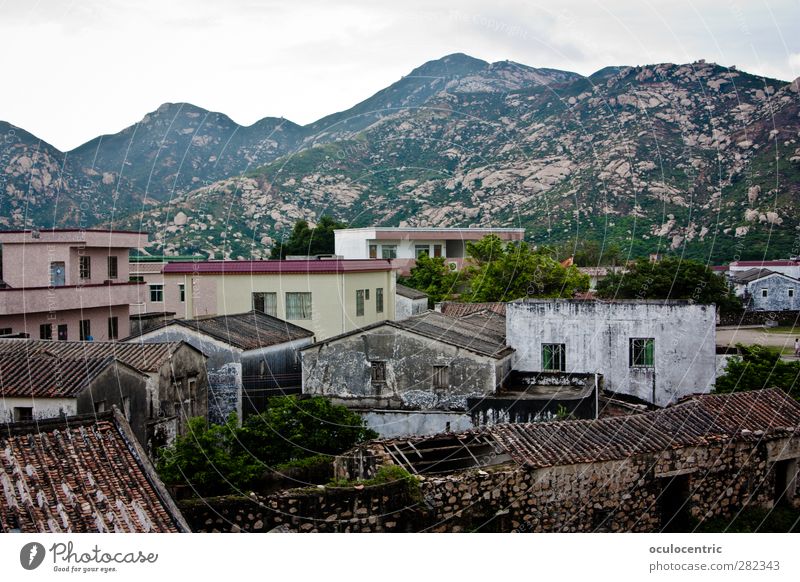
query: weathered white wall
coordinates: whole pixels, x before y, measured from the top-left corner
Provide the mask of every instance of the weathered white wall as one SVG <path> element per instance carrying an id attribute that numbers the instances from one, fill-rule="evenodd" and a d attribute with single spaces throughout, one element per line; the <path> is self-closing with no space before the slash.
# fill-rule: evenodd
<path id="1" fill-rule="evenodd" d="M 710 391 L 716 379 L 715 328 L 716 306 L 671 302 L 623 301 L 610 303 L 566 300 L 534 300 L 507 304 L 507 343 L 516 349 L 515 369 L 523 371 L 542 371 L 541 348 L 543 343 L 565 343 L 567 372 L 603 374 L 604 390 L 626 394 L 663 406 L 675 401 L 684 395 Z M 630 338 L 655 338 L 655 360 L 653 368 L 633 368 L 629 366 L 629 342 Z"/>
<path id="2" fill-rule="evenodd" d="M 366 422 L 369 428 L 373 429 L 383 438 L 390 438 L 439 434 L 447 431 L 456 432 L 467 430 L 474 428 L 469 414 L 434 411 L 394 411 L 372 410 L 370 411 L 357 411 Z"/>
<path id="3" fill-rule="evenodd" d="M 395 321 L 399 321 L 426 311 L 428 307 L 428 302 L 427 298 L 417 299 L 412 299 L 396 294 L 396 312 Z"/>
<path id="4" fill-rule="evenodd" d="M 77 398 L 38 398 L 4 397 L 0 399 L 0 422 L 12 422 L 14 419 L 14 407 L 33 407 L 33 417 L 38 420 L 40 419 L 57 418 L 62 415 L 70 416 L 77 414 Z"/>
<path id="5" fill-rule="evenodd" d="M 746 289 L 751 298 L 749 309 L 761 311 L 773 311 L 796 310 L 800 307 L 800 281 L 776 274 L 746 284 Z M 767 292 L 767 298 L 762 297 L 762 292 L 765 288 Z M 793 291 L 793 296 L 789 297 L 789 290 Z"/>

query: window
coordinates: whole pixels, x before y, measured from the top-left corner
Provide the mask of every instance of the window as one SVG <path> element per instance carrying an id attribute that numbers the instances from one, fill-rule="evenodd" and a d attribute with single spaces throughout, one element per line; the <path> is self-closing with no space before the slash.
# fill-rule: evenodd
<path id="1" fill-rule="evenodd" d="M 768 296 L 768 289 L 764 288 L 765 289 L 761 289 L 761 297 L 763 298 L 767 298 Z"/>
<path id="2" fill-rule="evenodd" d="M 254 292 L 252 295 L 252 308 L 256 310 L 277 318 L 277 293 L 273 292 Z"/>
<path id="3" fill-rule="evenodd" d="M 789 298 L 793 298 L 794 296 L 794 291 L 796 291 L 792 288 L 788 289 L 787 290 L 787 295 Z"/>
<path id="4" fill-rule="evenodd" d="M 384 383 L 386 380 L 386 372 L 385 367 L 386 363 L 383 361 L 371 361 L 371 381 L 374 383 Z"/>
<path id="5" fill-rule="evenodd" d="M 308 292 L 286 292 L 286 320 L 312 319 L 312 293 Z"/>
<path id="6" fill-rule="evenodd" d="M 630 350 L 629 359 L 630 367 L 654 367 L 654 338 L 632 338 L 630 341 Z"/>
<path id="7" fill-rule="evenodd" d="M 108 256 L 108 279 L 118 279 L 118 257 L 114 256 Z"/>
<path id="8" fill-rule="evenodd" d="M 129 277 L 129 282 L 140 282 L 138 283 L 144 282 L 144 277 L 142 276 L 136 275 L 132 275 L 130 276 Z"/>
<path id="9" fill-rule="evenodd" d="M 91 337 L 91 324 L 90 320 L 79 320 L 79 337 L 80 341 L 89 341 Z"/>
<path id="10" fill-rule="evenodd" d="M 369 289 L 365 289 L 365 299 L 368 300 L 370 299 L 370 291 Z"/>
<path id="11" fill-rule="evenodd" d="M 107 411 L 106 410 L 106 403 L 105 399 L 100 401 L 95 401 L 94 406 L 95 413 L 99 413 Z"/>
<path id="12" fill-rule="evenodd" d="M 51 286 L 63 286 L 66 284 L 65 277 L 65 262 L 51 262 L 50 267 L 50 282 Z"/>
<path id="13" fill-rule="evenodd" d="M 114 316 L 108 318 L 108 339 L 118 339 L 118 317 Z"/>
<path id="14" fill-rule="evenodd" d="M 542 344 L 542 369 L 545 371 L 565 371 L 565 344 Z"/>
<path id="15" fill-rule="evenodd" d="M 149 286 L 150 296 L 150 302 L 163 302 L 163 284 L 152 284 Z"/>
<path id="16" fill-rule="evenodd" d="M 12 328 L 0 328 L 0 336 L 5 335 L 10 335 L 13 333 Z"/>
<path id="17" fill-rule="evenodd" d="M 91 279 L 91 257 L 82 254 L 79 258 L 79 275 L 80 279 Z"/>
<path id="18" fill-rule="evenodd" d="M 59 324 L 57 330 L 57 336 L 59 341 L 68 341 L 68 328 L 67 324 Z"/>
<path id="19" fill-rule="evenodd" d="M 22 422 L 29 421 L 33 420 L 33 416 L 32 407 L 14 407 L 14 422 Z"/>
<path id="20" fill-rule="evenodd" d="M 433 389 L 446 389 L 449 385 L 449 381 L 448 366 L 439 365 L 435 365 L 433 368 Z"/>
<path id="21" fill-rule="evenodd" d="M 425 254 L 429 255 L 430 253 L 430 249 L 429 245 L 415 245 L 415 254 L 416 258 L 420 258 L 421 254 Z"/>
<path id="22" fill-rule="evenodd" d="M 382 257 L 384 259 L 397 259 L 397 245 L 381 245 Z"/>
<path id="23" fill-rule="evenodd" d="M 365 309 L 365 294 L 364 290 L 356 290 L 356 316 L 363 316 Z"/>
<path id="24" fill-rule="evenodd" d="M 42 324 L 38 327 L 40 327 L 40 339 L 45 340 L 52 340 L 52 325 L 48 323 L 49 324 Z"/>
<path id="25" fill-rule="evenodd" d="M 179 284 L 178 286 L 179 296 L 179 301 L 182 303 L 186 302 L 185 301 L 185 285 L 183 284 Z"/>
<path id="26" fill-rule="evenodd" d="M 374 259 L 376 259 L 378 254 L 378 245 L 374 244 L 370 244 L 369 247 L 369 258 Z"/>
<path id="27" fill-rule="evenodd" d="M 434 244 L 433 247 L 433 256 L 436 257 L 442 257 L 442 245 L 440 244 Z"/>
<path id="28" fill-rule="evenodd" d="M 383 313 L 384 309 L 384 301 L 383 288 L 376 288 L 376 313 Z"/>

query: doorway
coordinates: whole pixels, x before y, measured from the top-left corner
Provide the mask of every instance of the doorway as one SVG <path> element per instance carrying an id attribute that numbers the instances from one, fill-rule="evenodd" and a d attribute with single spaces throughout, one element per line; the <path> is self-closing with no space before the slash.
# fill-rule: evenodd
<path id="1" fill-rule="evenodd" d="M 661 532 L 688 532 L 690 524 L 689 503 L 689 475 L 679 475 L 669 478 L 661 479 L 662 489 L 660 496 Z"/>
<path id="2" fill-rule="evenodd" d="M 798 465 L 798 459 L 790 459 L 776 462 L 774 466 L 774 482 L 775 484 L 773 496 L 773 500 L 776 506 L 780 505 L 789 506 L 791 505 L 795 495 L 796 480 Z"/>

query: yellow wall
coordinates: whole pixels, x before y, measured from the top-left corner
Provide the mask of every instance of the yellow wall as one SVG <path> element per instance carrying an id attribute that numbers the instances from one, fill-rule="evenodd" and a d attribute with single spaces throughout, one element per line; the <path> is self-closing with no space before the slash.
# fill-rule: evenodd
<path id="1" fill-rule="evenodd" d="M 273 275 L 245 274 L 239 275 L 195 274 L 192 286 L 192 275 L 174 274 L 165 274 L 165 302 L 174 308 L 180 318 L 184 313 L 187 318 L 199 316 L 241 313 L 252 309 L 252 292 L 277 292 L 277 318 L 286 319 L 285 296 L 286 292 L 312 292 L 312 320 L 289 320 L 295 324 L 313 331 L 318 341 L 379 321 L 395 319 L 395 271 L 379 271 L 375 272 L 352 272 L 341 274 L 291 274 Z M 370 297 L 365 302 L 364 316 L 356 317 L 356 293 L 357 289 L 369 289 Z M 186 304 L 176 305 L 177 283 L 186 283 Z M 376 288 L 384 288 L 384 313 L 376 313 Z M 197 295 L 193 298 L 189 291 L 194 288 Z"/>

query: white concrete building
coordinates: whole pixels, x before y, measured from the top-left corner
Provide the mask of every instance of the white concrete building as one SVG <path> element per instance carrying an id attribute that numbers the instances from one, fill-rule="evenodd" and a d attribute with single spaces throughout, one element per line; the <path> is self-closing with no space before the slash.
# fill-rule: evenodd
<path id="1" fill-rule="evenodd" d="M 514 369 L 527 372 L 560 371 L 570 373 L 600 373 L 603 378 L 603 389 L 610 392 L 633 396 L 660 406 L 665 406 L 689 394 L 710 392 L 715 381 L 715 306 L 675 301 L 623 301 L 611 302 L 568 300 L 527 300 L 508 304 L 506 309 L 507 343 L 516 350 Z"/>
<path id="2" fill-rule="evenodd" d="M 371 227 L 334 230 L 335 254 L 345 259 L 392 259 L 393 265 L 397 266 L 401 275 L 407 275 L 415 263 L 417 257 L 426 252 L 431 257 L 444 257 L 453 270 L 460 269 L 466 256 L 466 242 L 479 240 L 492 233 L 505 241 L 519 241 L 524 239 L 524 228 L 422 228 L 400 227 Z"/>

